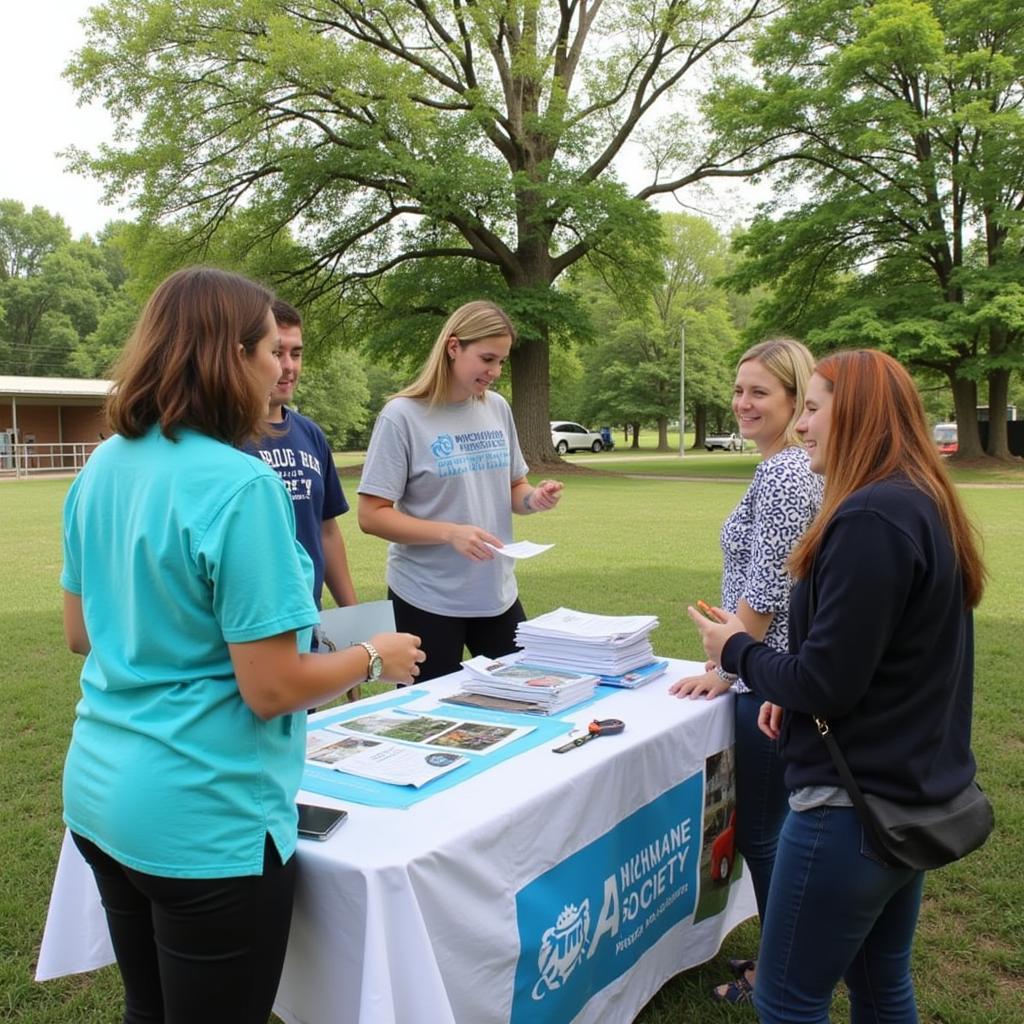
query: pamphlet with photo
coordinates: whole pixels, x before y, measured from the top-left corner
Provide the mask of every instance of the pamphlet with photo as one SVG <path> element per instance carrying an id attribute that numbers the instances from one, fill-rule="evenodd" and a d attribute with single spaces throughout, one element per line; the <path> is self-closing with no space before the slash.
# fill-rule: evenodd
<path id="1" fill-rule="evenodd" d="M 468 762 L 466 754 L 481 755 L 496 750 L 533 731 L 532 727 L 483 722 L 415 713 L 397 709 L 387 709 L 312 731 L 307 736 L 306 761 L 345 773 L 399 785 L 420 786 Z"/>

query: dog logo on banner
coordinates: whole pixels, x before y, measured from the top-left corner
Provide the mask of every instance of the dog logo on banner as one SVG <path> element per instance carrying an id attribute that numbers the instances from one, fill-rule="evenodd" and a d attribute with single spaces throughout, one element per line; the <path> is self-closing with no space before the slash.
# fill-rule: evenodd
<path id="1" fill-rule="evenodd" d="M 547 992 L 560 988 L 567 980 L 585 953 L 590 924 L 589 899 L 585 899 L 579 909 L 573 904 L 566 905 L 554 925 L 544 932 L 538 957 L 540 976 L 533 990 L 532 996 L 534 1000 L 541 1000 Z"/>

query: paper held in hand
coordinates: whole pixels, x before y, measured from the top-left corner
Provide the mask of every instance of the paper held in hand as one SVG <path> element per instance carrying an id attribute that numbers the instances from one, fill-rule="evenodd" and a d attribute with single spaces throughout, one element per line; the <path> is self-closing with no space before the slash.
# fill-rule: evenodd
<path id="1" fill-rule="evenodd" d="M 490 544 L 486 545 L 502 556 L 513 559 L 520 559 L 533 557 L 552 548 L 555 544 L 538 544 L 527 540 L 507 544 L 501 547 Z"/>

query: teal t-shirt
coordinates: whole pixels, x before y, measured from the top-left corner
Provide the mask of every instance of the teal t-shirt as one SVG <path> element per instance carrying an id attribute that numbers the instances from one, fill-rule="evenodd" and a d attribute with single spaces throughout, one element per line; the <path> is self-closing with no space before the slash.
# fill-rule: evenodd
<path id="1" fill-rule="evenodd" d="M 284 715 L 264 722 L 242 701 L 227 646 L 297 630 L 300 650 L 306 650 L 318 615 L 312 596 L 312 563 L 296 540 L 291 501 L 276 474 L 257 459 L 202 434 L 182 429 L 173 443 L 155 428 L 135 441 L 116 436 L 99 446 L 71 487 L 64 506 L 64 589 L 81 597 L 91 649 L 81 672 L 82 693 L 64 772 L 64 821 L 129 868 L 164 877 L 227 877 L 261 874 L 267 833 L 285 861 L 297 845 L 295 801 L 304 757 L 305 715 Z"/>

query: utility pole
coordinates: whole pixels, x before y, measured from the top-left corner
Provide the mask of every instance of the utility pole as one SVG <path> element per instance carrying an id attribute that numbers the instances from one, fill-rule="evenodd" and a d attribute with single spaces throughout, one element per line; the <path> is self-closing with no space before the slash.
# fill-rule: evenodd
<path id="1" fill-rule="evenodd" d="M 685 414 L 685 321 L 680 324 L 680 395 L 679 418 L 679 456 L 683 458 L 685 445 L 684 436 Z"/>

